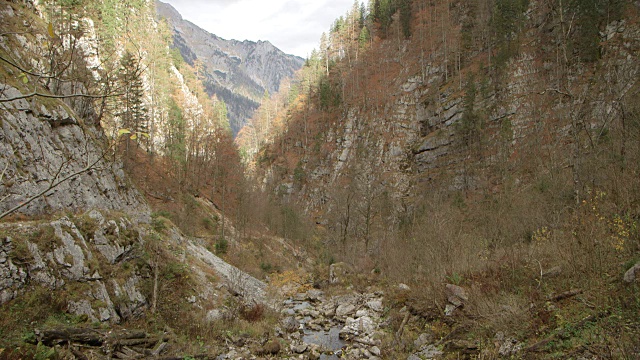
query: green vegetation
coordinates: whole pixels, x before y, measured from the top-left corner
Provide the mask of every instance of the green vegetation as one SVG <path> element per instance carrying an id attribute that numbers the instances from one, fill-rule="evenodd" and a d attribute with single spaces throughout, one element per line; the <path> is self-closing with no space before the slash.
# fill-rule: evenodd
<path id="1" fill-rule="evenodd" d="M 465 147 L 469 148 L 473 145 L 478 144 L 481 138 L 481 134 L 483 127 L 483 121 L 475 110 L 476 89 L 475 78 L 471 73 L 466 82 L 465 95 L 463 99 L 463 106 L 464 108 L 461 120 L 455 124 L 458 135 Z"/>
<path id="2" fill-rule="evenodd" d="M 34 357 L 48 354 L 52 350 L 36 343 L 33 329 L 43 326 L 74 325 L 82 322 L 83 318 L 70 315 L 66 313 L 67 299 L 67 293 L 60 291 L 55 293 L 45 287 L 34 285 L 20 299 L 12 300 L 0 306 L 0 348 L 6 352 L 1 355 L 11 356 L 11 353 L 16 352 L 17 357 L 21 352 L 21 348 L 25 349 L 27 353 Z M 30 346 L 29 344 L 37 345 L 39 346 Z"/>
<path id="3" fill-rule="evenodd" d="M 494 31 L 498 50 L 495 62 L 497 67 L 501 67 L 512 57 L 518 53 L 519 49 L 519 43 L 520 33 L 524 23 L 524 14 L 529 5 L 529 0 L 496 0 L 491 24 Z"/>
<path id="4" fill-rule="evenodd" d="M 218 254 L 226 254 L 228 249 L 228 242 L 225 237 L 221 237 L 216 241 L 215 246 L 215 252 Z"/>

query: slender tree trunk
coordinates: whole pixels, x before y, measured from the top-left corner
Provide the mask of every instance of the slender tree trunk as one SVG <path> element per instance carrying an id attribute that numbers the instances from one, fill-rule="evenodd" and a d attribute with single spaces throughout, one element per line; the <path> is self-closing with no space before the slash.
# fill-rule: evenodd
<path id="1" fill-rule="evenodd" d="M 223 182 L 222 191 L 222 224 L 221 235 L 223 240 L 225 240 L 225 213 L 226 213 L 225 209 L 226 203 L 225 201 L 226 185 L 225 186 Z"/>
<path id="2" fill-rule="evenodd" d="M 155 314 L 157 307 L 158 287 L 158 256 L 156 255 L 154 262 L 154 281 L 153 288 L 152 305 L 151 312 Z"/>

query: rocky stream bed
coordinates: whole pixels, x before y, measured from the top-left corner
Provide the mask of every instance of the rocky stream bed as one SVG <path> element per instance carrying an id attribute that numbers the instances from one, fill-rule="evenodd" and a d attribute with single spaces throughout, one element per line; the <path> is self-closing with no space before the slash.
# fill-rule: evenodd
<path id="1" fill-rule="evenodd" d="M 382 335 L 381 320 L 384 309 L 383 304 L 383 296 L 382 292 L 364 293 L 354 293 L 343 295 L 329 296 L 320 290 L 312 289 L 303 293 L 298 293 L 286 299 L 280 304 L 281 320 L 274 330 L 274 338 L 264 339 L 260 345 L 244 342 L 240 339 L 232 339 L 230 346 L 216 359 L 252 359 L 264 357 L 271 358 L 330 359 L 380 359 L 381 352 L 380 347 Z"/>

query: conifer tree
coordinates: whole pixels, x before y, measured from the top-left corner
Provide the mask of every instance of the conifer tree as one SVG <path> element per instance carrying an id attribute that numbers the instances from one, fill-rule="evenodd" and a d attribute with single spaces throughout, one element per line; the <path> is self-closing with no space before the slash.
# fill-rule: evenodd
<path id="1" fill-rule="evenodd" d="M 411 37 L 411 19 L 412 15 L 411 4 L 411 0 L 400 0 L 400 21 L 404 37 L 407 39 Z"/>
<path id="2" fill-rule="evenodd" d="M 120 121 L 120 127 L 130 130 L 133 133 L 147 133 L 149 128 L 148 124 L 149 120 L 146 107 L 143 100 L 144 94 L 144 85 L 142 79 L 142 74 L 143 70 L 138 60 L 128 51 L 125 52 L 120 62 L 120 67 L 119 82 L 123 92 L 121 99 L 120 111 L 116 113 Z"/>

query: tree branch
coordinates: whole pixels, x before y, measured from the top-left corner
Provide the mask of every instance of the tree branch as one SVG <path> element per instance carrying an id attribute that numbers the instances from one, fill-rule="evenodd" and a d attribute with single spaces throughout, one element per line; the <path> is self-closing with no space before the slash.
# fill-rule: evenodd
<path id="1" fill-rule="evenodd" d="M 19 70 L 24 73 L 27 74 L 34 76 L 38 78 L 50 79 L 56 77 L 53 75 L 46 75 L 33 72 L 29 70 L 24 69 L 24 68 L 12 61 L 4 58 L 5 57 L 0 56 L 0 60 L 3 61 Z"/>
<path id="2" fill-rule="evenodd" d="M 0 99 L 0 103 L 4 102 L 8 102 L 23 99 L 30 98 L 36 96 L 38 96 L 46 98 L 63 99 L 75 97 L 81 97 L 93 99 L 102 99 L 112 97 L 122 96 L 123 94 L 120 93 L 116 94 L 101 95 L 81 94 L 59 95 L 43 94 L 38 92 L 34 92 L 29 94 L 4 99 Z"/>

